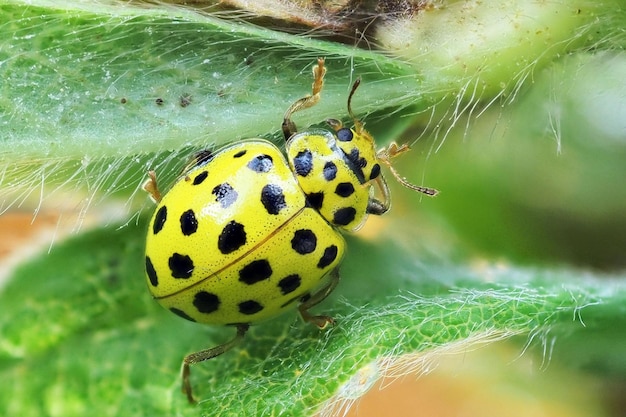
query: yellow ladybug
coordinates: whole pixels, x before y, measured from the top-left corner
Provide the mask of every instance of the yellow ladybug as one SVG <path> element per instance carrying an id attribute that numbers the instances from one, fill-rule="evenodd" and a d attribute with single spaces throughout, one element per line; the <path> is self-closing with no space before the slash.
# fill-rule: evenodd
<path id="1" fill-rule="evenodd" d="M 163 306 L 179 316 L 198 323 L 235 326 L 237 335 L 227 343 L 185 356 L 182 369 L 183 390 L 190 402 L 194 402 L 189 376 L 189 365 L 220 355 L 238 343 L 252 324 L 274 317 L 295 306 L 304 320 L 322 328 L 335 322 L 329 316 L 309 314 L 309 309 L 325 299 L 339 283 L 338 267 L 345 251 L 345 242 L 338 230 L 354 231 L 362 225 L 368 214 L 382 215 L 390 208 L 389 191 L 381 172 L 381 164 L 388 165 L 401 184 L 428 195 L 436 195 L 436 190 L 412 185 L 400 178 L 390 164 L 390 159 L 409 148 L 393 145 L 376 153 L 374 140 L 352 113 L 350 102 L 360 80 L 354 83 L 348 99 L 348 111 L 354 122 L 353 128 L 346 128 L 337 120 L 328 120 L 331 129 L 312 129 L 298 132 L 290 117 L 296 112 L 315 105 L 319 99 L 325 73 L 324 59 L 319 58 L 313 70 L 312 94 L 296 101 L 285 113 L 282 126 L 286 141 L 285 152 L 264 139 L 251 139 L 230 145 L 216 152 L 205 151 L 198 153 L 171 189 L 162 198 L 157 186 L 155 173 L 151 171 L 144 187 L 158 204 L 147 233 L 145 265 L 148 288 L 155 299 Z M 373 185 L 378 187 L 382 199 L 374 196 Z"/>

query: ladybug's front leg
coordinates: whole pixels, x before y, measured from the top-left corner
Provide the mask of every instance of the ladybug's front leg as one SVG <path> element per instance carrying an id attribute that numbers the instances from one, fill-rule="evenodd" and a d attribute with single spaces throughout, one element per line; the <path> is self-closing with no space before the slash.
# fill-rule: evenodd
<path id="1" fill-rule="evenodd" d="M 374 181 L 375 181 L 382 195 L 382 201 L 374 197 L 370 197 L 367 208 L 367 213 L 377 215 L 381 215 L 387 212 L 390 208 L 391 201 L 390 198 L 390 194 L 388 186 L 383 176 L 379 175 Z"/>
<path id="2" fill-rule="evenodd" d="M 378 151 L 377 158 L 380 162 L 388 166 L 397 181 L 402 185 L 414 191 L 422 193 L 429 196 L 435 196 L 438 194 L 438 190 L 428 187 L 418 186 L 411 183 L 399 174 L 391 163 L 391 160 L 396 157 L 409 151 L 410 147 L 406 144 L 398 145 L 393 141 L 389 146 Z"/>

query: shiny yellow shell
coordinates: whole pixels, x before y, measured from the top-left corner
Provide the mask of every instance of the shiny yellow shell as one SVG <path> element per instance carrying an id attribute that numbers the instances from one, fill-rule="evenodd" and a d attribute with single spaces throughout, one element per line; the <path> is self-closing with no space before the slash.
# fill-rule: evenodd
<path id="1" fill-rule="evenodd" d="M 380 171 L 382 163 L 388 166 L 400 183 L 415 191 L 435 196 L 437 190 L 413 185 L 398 175 L 390 164 L 390 159 L 406 151 L 409 147 L 392 144 L 376 153 L 373 139 L 353 114 L 349 103 L 361 80 L 355 82 L 348 97 L 348 111 L 354 122 L 353 128 L 345 128 L 338 120 L 328 119 L 330 129 L 311 129 L 298 132 L 291 117 L 294 113 L 313 106 L 319 101 L 326 69 L 324 58 L 319 58 L 313 69 L 312 93 L 294 102 L 284 114 L 282 128 L 286 141 L 284 153 L 270 142 L 260 139 L 251 139 L 231 145 L 215 153 L 203 151 L 188 165 L 184 174 L 163 197 L 160 193 L 155 173 L 151 171 L 144 187 L 158 204 L 147 232 L 145 264 L 148 287 L 154 298 L 167 309 L 188 320 L 215 325 L 233 325 L 237 330 L 235 337 L 228 342 L 185 356 L 181 373 L 183 390 L 190 402 L 194 402 L 190 380 L 190 365 L 221 355 L 242 340 L 250 325 L 277 315 L 297 305 L 301 317 L 321 329 L 335 322 L 330 316 L 310 314 L 309 310 L 327 297 L 339 283 L 339 265 L 345 251 L 345 243 L 338 230 L 357 230 L 370 214 L 381 215 L 390 209 L 389 189 Z M 373 194 L 373 185 L 380 191 L 380 199 Z"/>
<path id="2" fill-rule="evenodd" d="M 160 201 L 150 224 L 146 245 L 146 267 L 149 289 L 160 304 L 182 317 L 202 323 L 221 325 L 257 322 L 279 314 L 309 295 L 311 291 L 320 286 L 322 278 L 340 262 L 345 246 L 343 238 L 309 205 L 293 174 L 279 149 L 269 142 L 262 140 L 249 140 L 226 148 L 186 173 Z"/>

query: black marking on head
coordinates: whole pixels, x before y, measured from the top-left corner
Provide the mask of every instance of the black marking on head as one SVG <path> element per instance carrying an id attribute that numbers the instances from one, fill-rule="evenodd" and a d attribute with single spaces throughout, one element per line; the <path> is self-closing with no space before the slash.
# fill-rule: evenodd
<path id="1" fill-rule="evenodd" d="M 324 197 L 324 193 L 322 192 L 314 192 L 306 195 L 307 199 L 308 202 L 311 207 L 317 210 L 321 209 L 321 208 L 323 204 Z"/>
<path id="2" fill-rule="evenodd" d="M 257 313 L 263 309 L 264 307 L 258 302 L 254 300 L 249 300 L 239 303 L 238 308 L 239 308 L 239 312 L 246 315 L 251 315 Z"/>
<path id="3" fill-rule="evenodd" d="M 194 177 L 192 184 L 194 185 L 198 185 L 202 183 L 208 176 L 208 171 L 204 170 L 206 171 L 203 171 Z"/>
<path id="4" fill-rule="evenodd" d="M 340 183 L 336 186 L 335 193 L 337 195 L 345 198 L 350 196 L 351 195 L 355 192 L 355 189 L 352 183 L 348 182 L 342 182 L 344 183 Z"/>
<path id="5" fill-rule="evenodd" d="M 199 312 L 207 314 L 212 313 L 218 310 L 221 302 L 218 296 L 212 293 L 204 291 L 198 291 L 194 297 L 193 304 Z"/>
<path id="6" fill-rule="evenodd" d="M 352 140 L 353 138 L 353 132 L 348 128 L 341 128 L 343 129 L 339 129 L 336 133 L 337 139 L 342 142 L 348 142 Z"/>
<path id="7" fill-rule="evenodd" d="M 363 168 L 367 165 L 367 161 L 364 158 L 360 156 L 360 152 L 358 148 L 357 149 L 356 147 L 351 150 L 349 155 L 348 156 L 351 161 L 357 166 L 362 169 Z"/>
<path id="8" fill-rule="evenodd" d="M 282 188 L 278 185 L 272 184 L 267 184 L 262 188 L 261 195 L 261 201 L 266 210 L 269 214 L 276 215 L 283 209 L 287 208 L 287 206 Z"/>
<path id="9" fill-rule="evenodd" d="M 159 283 L 158 281 L 158 277 L 150 258 L 147 255 L 145 258 L 145 262 L 146 272 L 150 282 L 152 286 L 156 287 Z"/>
<path id="10" fill-rule="evenodd" d="M 335 179 L 336 177 L 337 171 L 337 167 L 335 163 L 331 161 L 328 161 L 324 166 L 323 171 L 323 175 L 325 180 L 329 182 Z"/>
<path id="11" fill-rule="evenodd" d="M 269 263 L 265 258 L 260 260 L 256 260 L 251 262 L 242 268 L 239 272 L 239 281 L 243 282 L 249 285 L 255 284 L 256 283 L 270 278 L 273 272 L 271 267 Z"/>
<path id="12" fill-rule="evenodd" d="M 183 255 L 178 253 L 174 253 L 169 259 L 168 263 L 170 268 L 172 277 L 186 279 L 191 277 L 194 269 L 194 265 L 192 259 L 187 255 Z"/>
<path id="13" fill-rule="evenodd" d="M 348 166 L 351 171 L 353 171 L 357 178 L 361 184 L 365 183 L 365 177 L 363 171 L 363 167 L 368 163 L 365 159 L 360 157 L 359 149 L 353 148 L 348 155 L 342 148 L 340 153 L 343 155 L 343 159 Z"/>
<path id="14" fill-rule="evenodd" d="M 195 216 L 195 213 L 191 209 L 186 211 L 182 214 L 180 218 L 181 230 L 184 236 L 188 236 L 196 232 L 198 227 L 198 222 Z"/>
<path id="15" fill-rule="evenodd" d="M 376 178 L 380 175 L 381 169 L 380 165 L 377 163 L 375 163 L 372 168 L 370 174 L 370 180 L 372 180 Z"/>
<path id="16" fill-rule="evenodd" d="M 219 202 L 222 208 L 226 208 L 233 204 L 237 200 L 238 194 L 229 183 L 223 183 L 213 187 L 212 194 L 216 196 L 216 201 Z"/>
<path id="17" fill-rule="evenodd" d="M 243 156 L 247 153 L 247 150 L 242 150 L 233 155 L 233 158 L 239 158 Z"/>
<path id="18" fill-rule="evenodd" d="M 296 174 L 300 176 L 305 177 L 312 171 L 313 167 L 313 158 L 312 154 L 310 150 L 306 149 L 307 150 L 300 151 L 295 157 L 293 161 L 294 168 L 296 172 Z"/>
<path id="19" fill-rule="evenodd" d="M 317 238 L 313 231 L 306 229 L 295 230 L 291 243 L 292 249 L 298 253 L 304 255 L 313 252 L 316 248 Z"/>
<path id="20" fill-rule="evenodd" d="M 163 204 L 158 210 L 155 216 L 153 224 L 153 234 L 155 234 L 159 233 L 162 229 L 167 219 L 167 207 Z"/>
<path id="21" fill-rule="evenodd" d="M 194 319 L 188 315 L 183 311 L 179 309 L 175 308 L 171 307 L 173 308 L 170 308 L 170 311 L 180 317 L 190 321 L 195 322 L 195 319 Z"/>
<path id="22" fill-rule="evenodd" d="M 263 154 L 255 157 L 256 158 L 251 159 L 247 166 L 253 171 L 259 173 L 266 173 L 270 171 L 273 167 L 273 160 L 270 155 Z"/>
<path id="23" fill-rule="evenodd" d="M 245 245 L 247 238 L 243 225 L 233 220 L 224 227 L 218 238 L 218 248 L 222 254 L 228 254 L 233 252 Z"/>
<path id="24" fill-rule="evenodd" d="M 327 267 L 334 262 L 337 257 L 338 253 L 338 247 L 335 245 L 330 245 L 324 250 L 324 254 L 320 259 L 317 265 L 318 268 L 323 269 Z"/>
<path id="25" fill-rule="evenodd" d="M 293 292 L 300 287 L 302 281 L 301 277 L 297 274 L 291 274 L 282 279 L 278 282 L 278 286 L 280 289 L 282 294 L 285 295 L 289 294 Z"/>
<path id="26" fill-rule="evenodd" d="M 352 222 L 355 218 L 356 213 L 356 209 L 352 207 L 345 207 L 339 209 L 334 212 L 333 217 L 333 223 L 341 226 L 345 226 Z"/>

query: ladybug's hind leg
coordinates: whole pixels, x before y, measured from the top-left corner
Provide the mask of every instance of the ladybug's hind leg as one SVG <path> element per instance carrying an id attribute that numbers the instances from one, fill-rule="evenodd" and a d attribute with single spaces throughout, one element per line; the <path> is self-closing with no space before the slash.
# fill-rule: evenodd
<path id="1" fill-rule="evenodd" d="M 196 403 L 192 393 L 192 389 L 190 381 L 190 365 L 210 359 L 220 355 L 231 349 L 241 341 L 249 328 L 249 324 L 237 324 L 237 333 L 233 339 L 225 343 L 212 348 L 193 353 L 186 356 L 183 361 L 181 374 L 182 376 L 182 390 L 186 395 L 190 403 Z"/>
<path id="2" fill-rule="evenodd" d="M 335 321 L 332 317 L 324 315 L 312 315 L 308 310 L 323 301 L 337 286 L 340 280 L 339 269 L 336 268 L 330 272 L 330 279 L 328 283 L 318 291 L 314 293 L 298 307 L 300 314 L 304 321 L 311 323 L 321 329 L 325 328 L 329 325 L 334 325 Z"/>

